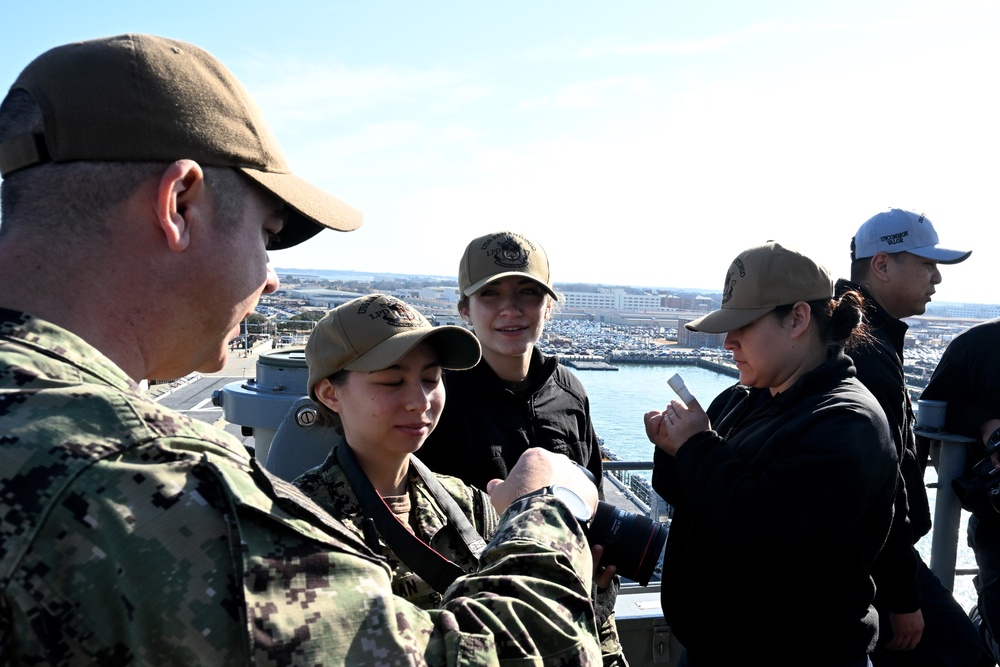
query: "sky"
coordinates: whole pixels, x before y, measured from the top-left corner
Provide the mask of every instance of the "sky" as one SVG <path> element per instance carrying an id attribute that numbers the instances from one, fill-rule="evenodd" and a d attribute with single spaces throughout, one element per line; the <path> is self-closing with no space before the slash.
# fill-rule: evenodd
<path id="1" fill-rule="evenodd" d="M 796 247 L 825 265 L 836 278 L 848 276 L 850 239 L 865 220 L 884 209 L 905 208 L 924 214 L 933 222 L 944 246 L 974 252 L 962 265 L 944 266 L 935 301 L 1000 304 L 994 262 L 1000 238 L 996 200 L 1000 176 L 1000 1 L 844 0 L 672 0 L 449 2 L 213 1 L 184 5 L 136 2 L 0 0 L 0 90 L 6 90 L 30 59 L 58 44 L 127 32 L 145 32 L 190 42 L 213 53 L 238 76 L 262 109 L 295 172 L 364 212 L 365 224 L 354 233 L 324 232 L 302 245 L 271 254 L 274 267 L 454 276 L 465 245 L 477 236 L 506 229 L 526 234 L 546 248 L 554 281 L 720 291 L 729 262 L 744 249 L 772 239 Z"/>

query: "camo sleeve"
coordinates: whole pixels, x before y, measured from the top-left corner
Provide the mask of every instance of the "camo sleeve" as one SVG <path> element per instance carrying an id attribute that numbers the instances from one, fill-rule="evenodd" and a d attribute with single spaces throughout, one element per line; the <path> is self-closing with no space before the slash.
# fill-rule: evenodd
<path id="1" fill-rule="evenodd" d="M 447 592 L 443 610 L 434 613 L 437 632 L 428 646 L 428 662 L 434 664 L 492 664 L 510 661 L 517 664 L 529 664 L 541 657 L 547 665 L 600 665 L 602 661 L 590 592 L 590 582 L 593 565 L 586 539 L 565 506 L 549 496 L 532 496 L 515 502 L 501 518 L 498 531 L 482 555 L 481 567 L 477 574 L 459 578 Z M 567 540 L 567 526 L 572 526 L 575 539 Z"/>
<path id="2" fill-rule="evenodd" d="M 589 665 L 600 663 L 589 592 L 590 555 L 581 533 L 571 539 L 566 525 L 576 525 L 560 503 L 538 496 L 505 514 L 477 574 L 459 579 L 448 592 L 443 607 L 427 613 L 392 594 L 388 567 L 293 488 L 202 442 L 173 440 L 168 447 L 143 449 L 89 466 L 62 490 L 5 584 L 0 623 L 0 656 L 5 664 L 89 665 L 93 664 L 420 665 L 477 665 L 544 661 L 548 664 Z"/>
<path id="3" fill-rule="evenodd" d="M 110 360 L 72 334 L 24 314 L 0 309 L 0 665 L 351 665 L 452 665 L 531 664 L 596 665 L 600 659 L 589 592 L 593 564 L 586 541 L 566 507 L 549 497 L 522 498 L 505 514 L 476 574 L 458 579 L 447 593 L 442 608 L 427 612 L 392 594 L 390 568 L 351 531 L 290 484 L 267 473 L 226 433 L 151 402 Z"/>

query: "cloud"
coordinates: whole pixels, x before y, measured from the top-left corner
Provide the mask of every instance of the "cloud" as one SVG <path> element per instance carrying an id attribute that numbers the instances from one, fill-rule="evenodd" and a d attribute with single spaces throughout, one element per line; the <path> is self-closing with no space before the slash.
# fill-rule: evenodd
<path id="1" fill-rule="evenodd" d="M 626 75 L 597 80 L 560 85 L 553 94 L 521 100 L 516 106 L 518 112 L 529 113 L 543 111 L 555 111 L 595 109 L 616 103 L 624 98 L 634 102 L 636 98 L 648 97 L 657 95 L 656 87 L 643 75 Z"/>
<path id="2" fill-rule="evenodd" d="M 754 24 L 742 29 L 725 33 L 710 35 L 700 39 L 659 40 L 650 42 L 634 43 L 627 39 L 619 38 L 606 38 L 597 43 L 579 47 L 575 52 L 576 56 L 583 59 L 596 59 L 608 57 L 624 57 L 658 55 L 678 55 L 683 56 L 702 55 L 731 50 L 747 43 L 778 32 L 789 32 L 795 28 L 772 21 Z"/>
<path id="3" fill-rule="evenodd" d="M 422 114 L 452 110 L 490 97 L 493 93 L 490 87 L 475 83 L 473 74 L 457 68 L 420 68 L 397 65 L 369 65 L 352 67 L 333 59 L 276 56 L 258 52 L 250 55 L 239 63 L 239 75 L 254 95 L 259 105 L 267 110 L 270 122 L 280 125 L 334 123 L 363 114 L 384 114 L 403 109 Z"/>
<path id="4" fill-rule="evenodd" d="M 302 264 L 452 276 L 465 243 L 476 235 L 503 228 L 515 228 L 539 239 L 549 251 L 556 280 L 712 289 L 731 259 L 746 247 L 770 239 L 800 246 L 839 275 L 847 274 L 849 237 L 868 216 L 892 205 L 926 211 L 950 246 L 988 248 L 1000 244 L 1000 226 L 992 223 L 1000 134 L 995 118 L 1000 98 L 989 82 L 1000 48 L 988 30 L 972 30 L 957 17 L 961 41 L 927 39 L 918 27 L 931 25 L 927 12 L 902 16 L 893 26 L 877 19 L 852 28 L 865 39 L 831 49 L 847 29 L 842 24 L 810 24 L 812 32 L 767 22 L 680 46 L 664 42 L 638 42 L 628 54 L 609 40 L 595 45 L 581 68 L 545 71 L 539 80 L 523 80 L 523 70 L 466 66 L 457 70 L 364 68 L 341 76 L 351 96 L 373 95 L 351 114 L 296 137 L 294 161 L 368 214 L 366 226 L 351 235 L 330 235 L 302 247 Z M 937 299 L 976 302 L 996 300 L 978 265 L 982 250 L 960 267 L 949 267 Z M 728 53 L 726 63 L 646 60 L 639 67 L 623 56 L 645 57 L 659 53 Z M 791 40 L 758 50 L 745 50 L 755 40 L 764 43 L 780 37 Z M 806 48 L 817 33 L 829 40 L 815 53 Z M 548 56 L 554 61 L 570 51 L 563 41 Z"/>

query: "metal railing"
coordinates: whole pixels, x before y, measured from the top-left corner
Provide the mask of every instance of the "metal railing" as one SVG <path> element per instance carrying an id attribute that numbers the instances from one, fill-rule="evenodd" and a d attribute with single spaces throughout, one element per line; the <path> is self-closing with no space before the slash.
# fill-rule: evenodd
<path id="1" fill-rule="evenodd" d="M 969 575 L 977 573 L 975 568 L 956 569 L 958 542 L 962 508 L 951 482 L 965 471 L 967 443 L 975 442 L 972 438 L 940 431 L 916 428 L 915 434 L 930 441 L 931 447 L 931 460 L 937 471 L 937 483 L 931 539 L 931 554 L 929 567 L 947 589 L 954 590 L 955 574 Z"/>
<path id="2" fill-rule="evenodd" d="M 959 435 L 916 428 L 916 434 L 930 441 L 932 462 L 937 472 L 937 477 L 929 567 L 947 588 L 954 589 L 955 575 L 971 575 L 977 573 L 975 568 L 956 568 L 958 543 L 962 508 L 952 487 L 951 481 L 964 473 L 966 458 L 966 445 L 973 440 Z M 616 621 L 624 652 L 631 665 L 675 665 L 681 650 L 680 645 L 663 619 L 660 607 L 660 581 L 651 581 L 647 588 L 635 583 L 623 582 L 616 604 Z M 653 462 L 604 460 L 605 473 L 615 476 L 626 487 L 631 488 L 629 473 L 635 471 L 652 471 Z"/>
<path id="3" fill-rule="evenodd" d="M 952 480 L 962 475 L 965 469 L 967 444 L 973 442 L 972 438 L 952 433 L 916 428 L 915 434 L 930 441 L 931 461 L 937 472 L 937 478 L 931 538 L 929 567 L 947 589 L 954 590 L 955 575 L 975 575 L 978 568 L 956 568 L 962 508 L 952 486 Z M 606 460 L 603 465 L 605 470 L 613 475 L 650 507 L 656 499 L 644 499 L 642 491 L 636 489 L 627 475 L 627 471 L 652 471 L 653 462 Z"/>

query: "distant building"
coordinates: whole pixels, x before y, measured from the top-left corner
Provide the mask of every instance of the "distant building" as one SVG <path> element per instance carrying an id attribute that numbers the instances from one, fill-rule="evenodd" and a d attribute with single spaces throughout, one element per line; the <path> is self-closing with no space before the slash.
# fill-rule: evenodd
<path id="1" fill-rule="evenodd" d="M 682 347 L 695 349 L 704 347 L 709 348 L 722 348 L 724 344 L 726 333 L 714 334 L 703 332 L 694 332 L 687 329 L 684 325 L 694 320 L 682 318 L 678 320 L 677 333 L 677 346 Z"/>
<path id="2" fill-rule="evenodd" d="M 672 294 L 664 297 L 664 305 L 670 309 L 696 311 L 701 312 L 708 312 L 712 310 L 716 307 L 715 300 L 710 297 L 698 295 L 699 296 L 689 296 Z"/>
<path id="3" fill-rule="evenodd" d="M 695 310 L 702 311 L 706 313 L 711 311 L 718 307 L 716 301 L 710 297 L 702 296 L 698 296 L 693 299 L 693 309 Z"/>
<path id="4" fill-rule="evenodd" d="M 568 291 L 560 293 L 560 298 L 563 308 L 570 309 L 597 310 L 611 310 L 616 309 L 616 295 L 608 291 L 600 292 L 572 292 Z"/>
<path id="5" fill-rule="evenodd" d="M 680 311 L 709 312 L 715 305 L 715 301 L 710 297 L 658 293 L 656 290 L 639 293 L 618 287 L 598 287 L 593 291 L 560 291 L 562 306 L 568 310 L 583 310 L 587 311 L 600 310 L 629 311 L 637 312 Z"/>
<path id="6" fill-rule="evenodd" d="M 292 298 L 304 300 L 308 306 L 329 309 L 334 308 L 353 299 L 364 295 L 354 292 L 349 292 L 320 288 L 298 288 L 296 289 L 288 290 L 288 296 Z"/>
<path id="7" fill-rule="evenodd" d="M 631 294 L 620 291 L 615 295 L 620 297 L 621 306 L 617 309 L 622 310 L 654 310 L 665 309 L 663 302 L 663 296 L 658 294 Z"/>
<path id="8" fill-rule="evenodd" d="M 457 303 L 459 299 L 459 292 L 457 286 L 426 286 L 419 289 L 416 296 L 421 299 L 443 301 L 449 303 Z"/>
<path id="9" fill-rule="evenodd" d="M 941 317 L 984 320 L 1000 317 L 1000 305 L 972 304 L 957 304 L 951 303 L 937 306 L 932 304 L 928 305 L 927 314 Z"/>
<path id="10" fill-rule="evenodd" d="M 560 293 L 563 306 L 568 309 L 603 310 L 657 310 L 666 309 L 663 300 L 663 295 L 655 293 L 643 293 L 639 294 L 629 293 L 623 288 L 598 288 L 596 292 L 590 292 L 568 291 Z"/>

